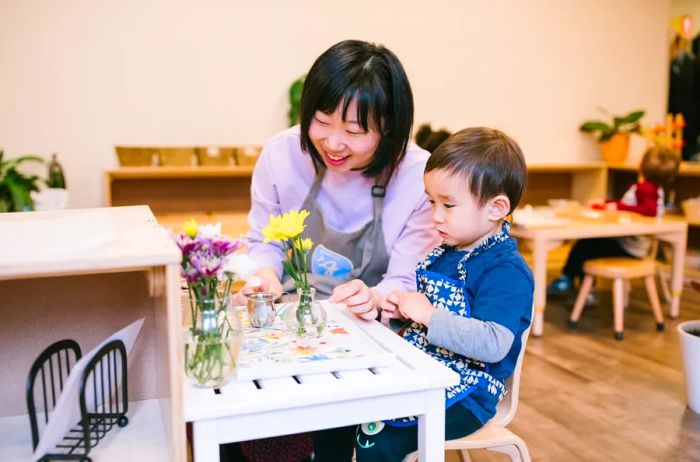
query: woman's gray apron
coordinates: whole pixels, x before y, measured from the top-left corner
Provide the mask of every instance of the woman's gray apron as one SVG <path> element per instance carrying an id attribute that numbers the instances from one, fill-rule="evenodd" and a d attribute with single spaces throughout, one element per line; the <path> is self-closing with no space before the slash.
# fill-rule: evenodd
<path id="1" fill-rule="evenodd" d="M 354 279 L 361 279 L 369 288 L 380 282 L 387 270 L 389 259 L 382 229 L 382 218 L 385 190 L 383 186 L 376 185 L 371 188 L 373 207 L 373 219 L 357 231 L 346 233 L 335 230 L 328 225 L 318 204 L 317 199 L 326 169 L 319 169 L 309 192 L 302 205 L 302 209 L 306 209 L 310 213 L 306 220 L 306 227 L 302 237 L 310 238 L 314 244 L 307 258 L 310 285 L 315 288 L 318 297 L 323 298 L 330 296 L 336 286 Z M 295 291 L 294 281 L 285 273 L 283 279 L 283 289 L 288 292 Z"/>

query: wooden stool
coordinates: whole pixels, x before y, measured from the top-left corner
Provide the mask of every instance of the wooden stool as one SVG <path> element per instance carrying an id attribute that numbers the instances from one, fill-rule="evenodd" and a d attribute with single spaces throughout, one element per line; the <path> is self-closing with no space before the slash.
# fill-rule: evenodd
<path id="1" fill-rule="evenodd" d="M 569 320 L 569 328 L 576 328 L 579 319 L 583 310 L 586 297 L 590 291 L 595 276 L 613 279 L 613 307 L 615 338 L 619 340 L 623 340 L 623 314 L 626 303 L 626 288 L 631 279 L 644 278 L 646 288 L 656 322 L 657 331 L 664 331 L 664 321 L 654 277 L 656 273 L 657 265 L 655 259 L 649 257 L 641 259 L 622 257 L 609 257 L 586 261 L 583 268 L 585 276 Z"/>

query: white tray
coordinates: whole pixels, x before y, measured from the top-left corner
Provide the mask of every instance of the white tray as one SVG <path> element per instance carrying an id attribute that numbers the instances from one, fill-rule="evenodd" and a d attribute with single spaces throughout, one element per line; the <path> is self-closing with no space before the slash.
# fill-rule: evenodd
<path id="1" fill-rule="evenodd" d="M 271 328 L 254 328 L 249 326 L 245 309 L 240 310 L 245 332 L 237 373 L 238 380 L 250 380 L 292 376 L 296 375 L 372 368 L 390 365 L 394 360 L 394 353 L 387 350 L 370 338 L 358 325 L 347 319 L 348 314 L 344 305 L 336 305 L 323 301 L 328 314 L 328 326 L 321 337 L 308 339 L 299 337 L 288 329 L 281 319 L 277 319 Z"/>

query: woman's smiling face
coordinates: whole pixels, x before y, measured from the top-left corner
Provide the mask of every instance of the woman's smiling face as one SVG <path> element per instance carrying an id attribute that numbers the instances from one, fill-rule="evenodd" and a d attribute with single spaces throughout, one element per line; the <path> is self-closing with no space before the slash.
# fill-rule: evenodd
<path id="1" fill-rule="evenodd" d="M 309 138 L 323 160 L 328 169 L 339 172 L 344 172 L 354 170 L 360 170 L 368 166 L 373 160 L 381 139 L 379 132 L 370 123 L 370 127 L 366 132 L 362 127 L 357 119 L 357 103 L 354 98 L 349 104 L 346 113 L 346 120 L 343 120 L 342 101 L 332 114 L 316 111 L 309 127 Z"/>

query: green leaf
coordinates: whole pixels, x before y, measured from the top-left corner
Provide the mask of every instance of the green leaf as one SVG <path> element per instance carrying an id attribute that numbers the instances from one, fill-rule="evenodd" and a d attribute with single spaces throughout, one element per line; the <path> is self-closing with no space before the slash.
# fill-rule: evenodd
<path id="1" fill-rule="evenodd" d="M 28 190 L 21 180 L 15 177 L 8 177 L 7 186 L 12 197 L 11 211 L 23 211 L 27 208 L 31 209 L 33 205 Z"/>
<path id="2" fill-rule="evenodd" d="M 7 161 L 5 165 L 9 168 L 15 167 L 22 163 L 27 162 L 35 162 L 44 163 L 44 159 L 38 156 L 30 155 L 24 155 L 26 156 L 21 156 Z"/>
<path id="3" fill-rule="evenodd" d="M 611 128 L 607 123 L 600 121 L 586 121 L 579 127 L 580 131 L 591 133 L 591 132 L 608 130 Z"/>
<path id="4" fill-rule="evenodd" d="M 620 120 L 620 124 L 628 124 L 633 123 L 638 121 L 644 116 L 645 112 L 646 111 L 640 110 L 636 111 L 634 111 L 627 115 L 623 117 L 619 118 L 614 118 Z"/>

